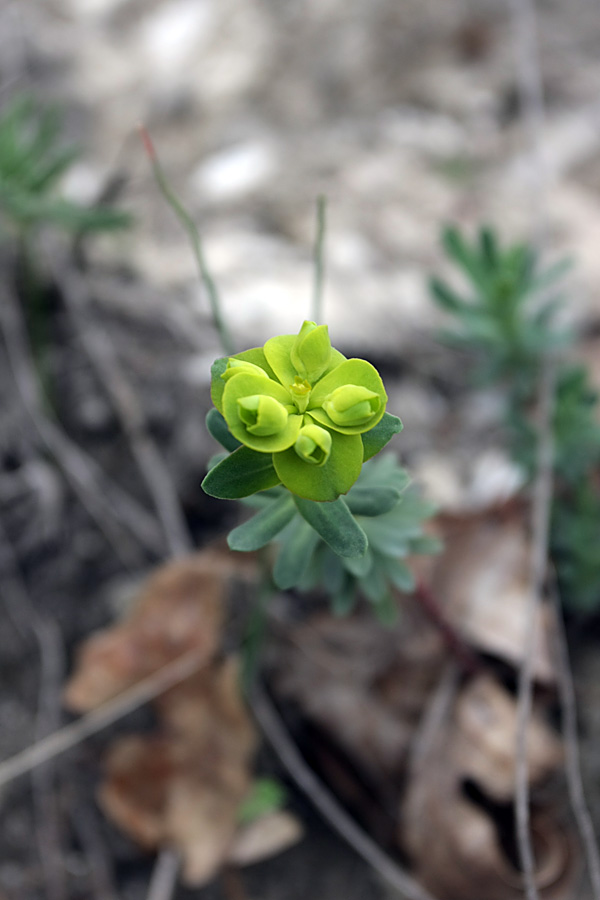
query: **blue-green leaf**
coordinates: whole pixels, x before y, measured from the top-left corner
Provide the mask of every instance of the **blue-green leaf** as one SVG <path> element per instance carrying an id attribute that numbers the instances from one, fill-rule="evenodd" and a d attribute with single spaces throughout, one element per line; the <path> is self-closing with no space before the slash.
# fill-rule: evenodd
<path id="1" fill-rule="evenodd" d="M 386 412 L 379 423 L 375 427 L 361 435 L 364 449 L 363 458 L 364 462 L 375 455 L 389 442 L 394 435 L 400 433 L 403 428 L 401 420 L 397 417 Z"/>
<path id="2" fill-rule="evenodd" d="M 296 513 L 296 507 L 289 493 L 279 498 L 258 512 L 250 519 L 231 531 L 227 539 L 230 549 L 245 552 L 258 550 L 270 542 L 289 523 Z"/>
<path id="3" fill-rule="evenodd" d="M 346 503 L 353 514 L 372 517 L 387 513 L 395 507 L 402 494 L 394 488 L 380 487 L 365 487 L 355 486 L 346 498 Z"/>
<path id="4" fill-rule="evenodd" d="M 316 532 L 305 520 L 298 516 L 288 527 L 286 533 L 282 535 L 283 541 L 273 569 L 273 580 L 280 589 L 286 590 L 296 586 L 300 583 L 311 560 L 316 546 L 319 540 L 319 536 Z"/>
<path id="5" fill-rule="evenodd" d="M 242 445 L 208 472 L 202 483 L 203 490 L 211 496 L 221 499 L 238 499 L 278 485 L 280 481 L 273 466 L 271 454 L 258 453 Z"/>
<path id="6" fill-rule="evenodd" d="M 337 593 L 332 596 L 332 610 L 335 615 L 341 617 L 348 615 L 353 609 L 356 604 L 357 598 L 356 584 L 353 579 L 347 578 Z"/>
<path id="7" fill-rule="evenodd" d="M 363 530 L 353 517 L 345 502 L 341 497 L 334 501 L 322 503 L 295 497 L 295 502 L 302 517 L 306 520 L 337 555 L 346 558 L 358 558 L 364 555 L 368 546 L 367 538 Z"/>
<path id="8" fill-rule="evenodd" d="M 373 555 L 368 548 L 366 552 L 361 558 L 343 559 L 343 565 L 346 571 L 347 571 L 356 578 L 365 578 L 370 571 L 373 565 Z"/>
<path id="9" fill-rule="evenodd" d="M 215 407 L 208 412 L 206 419 L 206 426 L 209 432 L 224 448 L 230 452 L 235 451 L 241 444 L 231 433 L 223 416 Z"/>

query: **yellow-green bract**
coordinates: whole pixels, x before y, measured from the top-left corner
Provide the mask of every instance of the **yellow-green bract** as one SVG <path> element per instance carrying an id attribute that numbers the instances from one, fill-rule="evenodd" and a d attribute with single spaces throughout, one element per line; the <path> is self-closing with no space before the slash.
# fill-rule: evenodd
<path id="1" fill-rule="evenodd" d="M 223 416 L 231 433 L 241 444 L 258 453 L 271 455 L 276 476 L 285 487 L 298 496 L 317 501 L 332 501 L 349 490 L 359 476 L 367 446 L 361 437 L 380 423 L 385 414 L 387 395 L 377 370 L 364 359 L 347 359 L 331 346 L 327 326 L 305 320 L 298 335 L 284 335 L 272 338 L 261 348 L 254 348 L 225 360 L 218 360 L 214 367 L 211 394 L 216 408 Z"/>

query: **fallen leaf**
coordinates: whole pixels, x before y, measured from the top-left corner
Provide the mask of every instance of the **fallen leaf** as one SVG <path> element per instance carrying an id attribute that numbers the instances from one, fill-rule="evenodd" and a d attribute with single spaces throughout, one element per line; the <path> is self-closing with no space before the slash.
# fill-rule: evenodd
<path id="1" fill-rule="evenodd" d="M 209 550 L 163 566 L 143 584 L 127 620 L 94 635 L 83 643 L 77 654 L 75 671 L 65 689 L 63 702 L 72 711 L 85 712 L 116 696 L 124 690 L 188 651 L 197 650 L 200 659 L 210 660 L 219 644 L 223 615 L 225 584 L 221 563 Z"/>
<path id="2" fill-rule="evenodd" d="M 227 857 L 237 829 L 238 811 L 251 783 L 250 769 L 256 745 L 256 735 L 239 693 L 237 662 L 228 660 L 194 676 L 163 695 L 157 705 L 164 731 L 159 735 L 128 737 L 115 741 L 106 760 L 106 777 L 99 794 L 99 800 L 106 814 L 134 840 L 149 849 L 172 847 L 182 855 L 184 880 L 194 887 L 205 883 L 215 875 Z"/>
<path id="3" fill-rule="evenodd" d="M 524 900 L 523 882 L 517 863 L 513 807 L 516 710 L 515 699 L 485 673 L 467 683 L 446 711 L 427 747 L 421 747 L 419 758 L 414 760 L 402 812 L 401 842 L 411 858 L 417 879 L 440 900 Z M 528 733 L 527 760 L 532 798 L 531 823 L 536 859 L 536 881 L 542 900 L 566 900 L 571 896 L 577 871 L 577 855 L 570 830 L 562 821 L 557 800 L 542 802 L 537 792 L 561 768 L 562 754 L 560 741 L 536 707 L 531 718 Z"/>
<path id="4" fill-rule="evenodd" d="M 469 778 L 477 782 L 488 796 L 500 801 L 511 801 L 514 793 L 517 734 L 517 716 L 515 699 L 490 675 L 481 675 L 467 684 L 458 699 L 455 712 L 455 733 L 453 741 L 453 750 L 457 773 L 465 779 Z M 562 742 L 539 713 L 531 717 L 527 735 L 528 751 L 528 777 L 532 789 L 542 786 L 560 771 L 564 756 Z"/>
<path id="5" fill-rule="evenodd" d="M 517 504 L 508 505 L 480 514 L 448 520 L 445 532 L 445 550 L 436 562 L 430 587 L 450 623 L 468 643 L 479 650 L 519 667 L 525 653 L 528 606 L 530 598 L 531 544 L 521 506 Z M 541 683 L 554 684 L 555 676 L 552 655 L 552 615 L 542 603 L 538 611 L 538 636 L 534 658 L 534 677 Z"/>

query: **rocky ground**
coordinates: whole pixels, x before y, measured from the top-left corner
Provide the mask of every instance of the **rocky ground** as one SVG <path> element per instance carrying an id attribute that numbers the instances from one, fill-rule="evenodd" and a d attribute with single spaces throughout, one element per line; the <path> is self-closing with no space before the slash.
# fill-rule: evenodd
<path id="1" fill-rule="evenodd" d="M 136 225 L 123 236 L 97 238 L 87 244 L 86 329 L 104 335 L 135 396 L 180 497 L 195 542 L 202 544 L 236 514 L 203 496 L 198 485 L 213 448 L 204 430 L 210 362 L 220 351 L 187 240 L 156 189 L 136 128 L 142 121 L 151 134 L 166 173 L 198 222 L 237 347 L 262 344 L 269 334 L 292 331 L 310 314 L 315 197 L 328 196 L 326 315 L 335 346 L 369 357 L 389 374 L 390 406 L 404 418 L 403 457 L 446 510 L 485 503 L 514 488 L 514 470 L 495 445 L 497 398 L 486 394 L 475 403 L 466 391 L 454 355 L 437 347 L 433 336 L 441 318 L 428 297 L 427 276 L 444 268 L 438 237 L 443 223 L 493 223 L 509 240 L 541 233 L 547 258 L 573 257 L 564 317 L 583 331 L 597 329 L 600 312 L 600 64 L 600 9 L 594 0 L 545 0 L 538 4 L 539 47 L 546 113 L 534 140 L 520 102 L 521 68 L 531 62 L 521 48 L 510 5 L 480 0 L 313 0 L 304 4 L 267 0 L 6 0 L 0 7 L 0 104 L 24 89 L 65 109 L 65 134 L 83 149 L 63 188 L 71 198 L 90 203 L 116 182 L 119 205 L 133 213 Z M 14 386 L 14 368 L 3 344 L 0 356 L 0 520 L 8 548 L 1 557 L 9 603 L 1 632 L 0 757 L 10 756 L 62 720 L 56 694 L 76 642 L 115 615 L 139 573 L 168 555 L 168 543 L 151 514 L 147 490 L 104 383 L 90 365 L 77 318 L 61 299 L 54 308 L 50 362 L 58 420 L 65 433 L 146 511 L 138 530 L 121 526 L 107 535 L 64 473 L 50 459 Z M 51 814 L 72 836 L 62 846 L 68 888 L 50 897 L 142 897 L 152 864 L 107 825 L 92 808 L 90 778 L 107 739 L 99 736 L 59 768 L 58 810 Z M 309 837 L 286 855 L 250 872 L 246 883 L 247 897 L 290 898 L 385 897 L 376 877 L 296 799 Z M 11 787 L 0 844 L 0 892 L 9 899 L 50 896 L 38 852 L 30 846 L 36 822 L 50 821 L 33 806 L 49 794 L 41 785 Z M 589 735 L 598 734 L 594 645 L 582 655 L 582 696 Z M 56 659 L 45 662 L 51 691 L 47 721 L 38 720 L 39 646 L 54 647 Z M 45 244 L 44 267 L 64 286 L 65 247 Z M 600 762 L 589 739 L 587 756 L 590 784 L 596 783 Z M 31 622 L 56 629 L 50 644 L 30 629 Z M 23 613 L 19 584 L 22 574 L 34 613 Z M 1 263 L 7 281 L 15 277 L 9 248 Z M 219 897 L 222 886 L 180 896 Z"/>

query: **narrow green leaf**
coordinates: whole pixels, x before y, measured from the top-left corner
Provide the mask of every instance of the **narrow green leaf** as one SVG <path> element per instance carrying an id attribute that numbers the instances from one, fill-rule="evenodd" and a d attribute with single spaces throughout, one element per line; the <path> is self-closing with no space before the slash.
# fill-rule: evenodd
<path id="1" fill-rule="evenodd" d="M 371 603 L 376 604 L 383 602 L 385 597 L 389 595 L 389 589 L 384 569 L 381 565 L 374 565 L 368 573 L 368 577 L 361 577 L 359 580 L 359 588 L 361 592 Z"/>
<path id="2" fill-rule="evenodd" d="M 217 409 L 213 408 L 208 413 L 206 417 L 206 426 L 209 432 L 224 448 L 230 452 L 234 451 L 241 446 L 240 442 L 232 435 L 223 416 Z"/>
<path id="3" fill-rule="evenodd" d="M 391 439 L 396 434 L 400 433 L 403 428 L 401 420 L 397 417 L 386 412 L 380 422 L 368 432 L 361 434 L 364 449 L 363 456 L 363 461 L 366 461 L 377 454 Z"/>
<path id="4" fill-rule="evenodd" d="M 368 541 L 364 531 L 356 521 L 344 501 L 341 497 L 332 502 L 321 503 L 295 497 L 295 502 L 302 517 L 306 520 L 337 555 L 346 558 L 358 558 L 364 555 L 368 546 Z"/>
<path id="5" fill-rule="evenodd" d="M 454 313 L 465 309 L 468 305 L 462 300 L 442 281 L 435 277 L 430 280 L 429 286 L 431 294 L 440 307 L 448 311 Z"/>
<path id="6" fill-rule="evenodd" d="M 413 591 L 415 586 L 415 579 L 413 574 L 407 564 L 397 559 L 391 558 L 383 558 L 383 562 L 386 572 L 388 578 L 396 588 L 402 591 L 407 592 Z"/>
<path id="7" fill-rule="evenodd" d="M 334 616 L 343 617 L 350 614 L 356 605 L 357 599 L 356 584 L 353 579 L 347 578 L 341 588 L 332 598 L 332 609 Z"/>
<path id="8" fill-rule="evenodd" d="M 364 487 L 356 486 L 351 492 L 346 499 L 347 504 L 349 508 L 354 515 L 361 515 L 371 517 L 377 516 L 389 512 L 398 502 L 401 495 L 400 491 L 393 488 L 381 487 Z"/>
<path id="9" fill-rule="evenodd" d="M 366 553 L 361 557 L 357 559 L 343 559 L 343 565 L 346 571 L 347 571 L 356 578 L 364 578 L 370 571 L 373 565 L 373 556 L 369 549 L 367 549 Z"/>
<path id="10" fill-rule="evenodd" d="M 389 627 L 393 626 L 398 620 L 398 607 L 394 598 L 390 593 L 386 593 L 381 599 L 374 603 L 375 614 L 382 625 Z"/>
<path id="11" fill-rule="evenodd" d="M 290 525 L 283 542 L 273 569 L 273 580 L 280 589 L 287 590 L 298 585 L 301 581 L 313 557 L 314 551 L 319 540 L 319 536 L 316 532 L 305 520 L 299 516 Z"/>
<path id="12" fill-rule="evenodd" d="M 289 523 L 296 513 L 296 508 L 290 495 L 284 495 L 261 510 L 250 519 L 231 531 L 227 539 L 230 549 L 245 552 L 258 550 L 268 544 Z"/>
<path id="13" fill-rule="evenodd" d="M 410 552 L 416 554 L 433 555 L 441 552 L 443 548 L 443 543 L 440 539 L 433 536 L 425 535 L 410 540 Z"/>
<path id="14" fill-rule="evenodd" d="M 221 499 L 239 499 L 260 491 L 274 487 L 280 483 L 279 479 L 273 467 L 271 454 L 258 453 L 242 445 L 230 455 L 208 472 L 202 483 L 203 490 L 211 496 Z"/>

